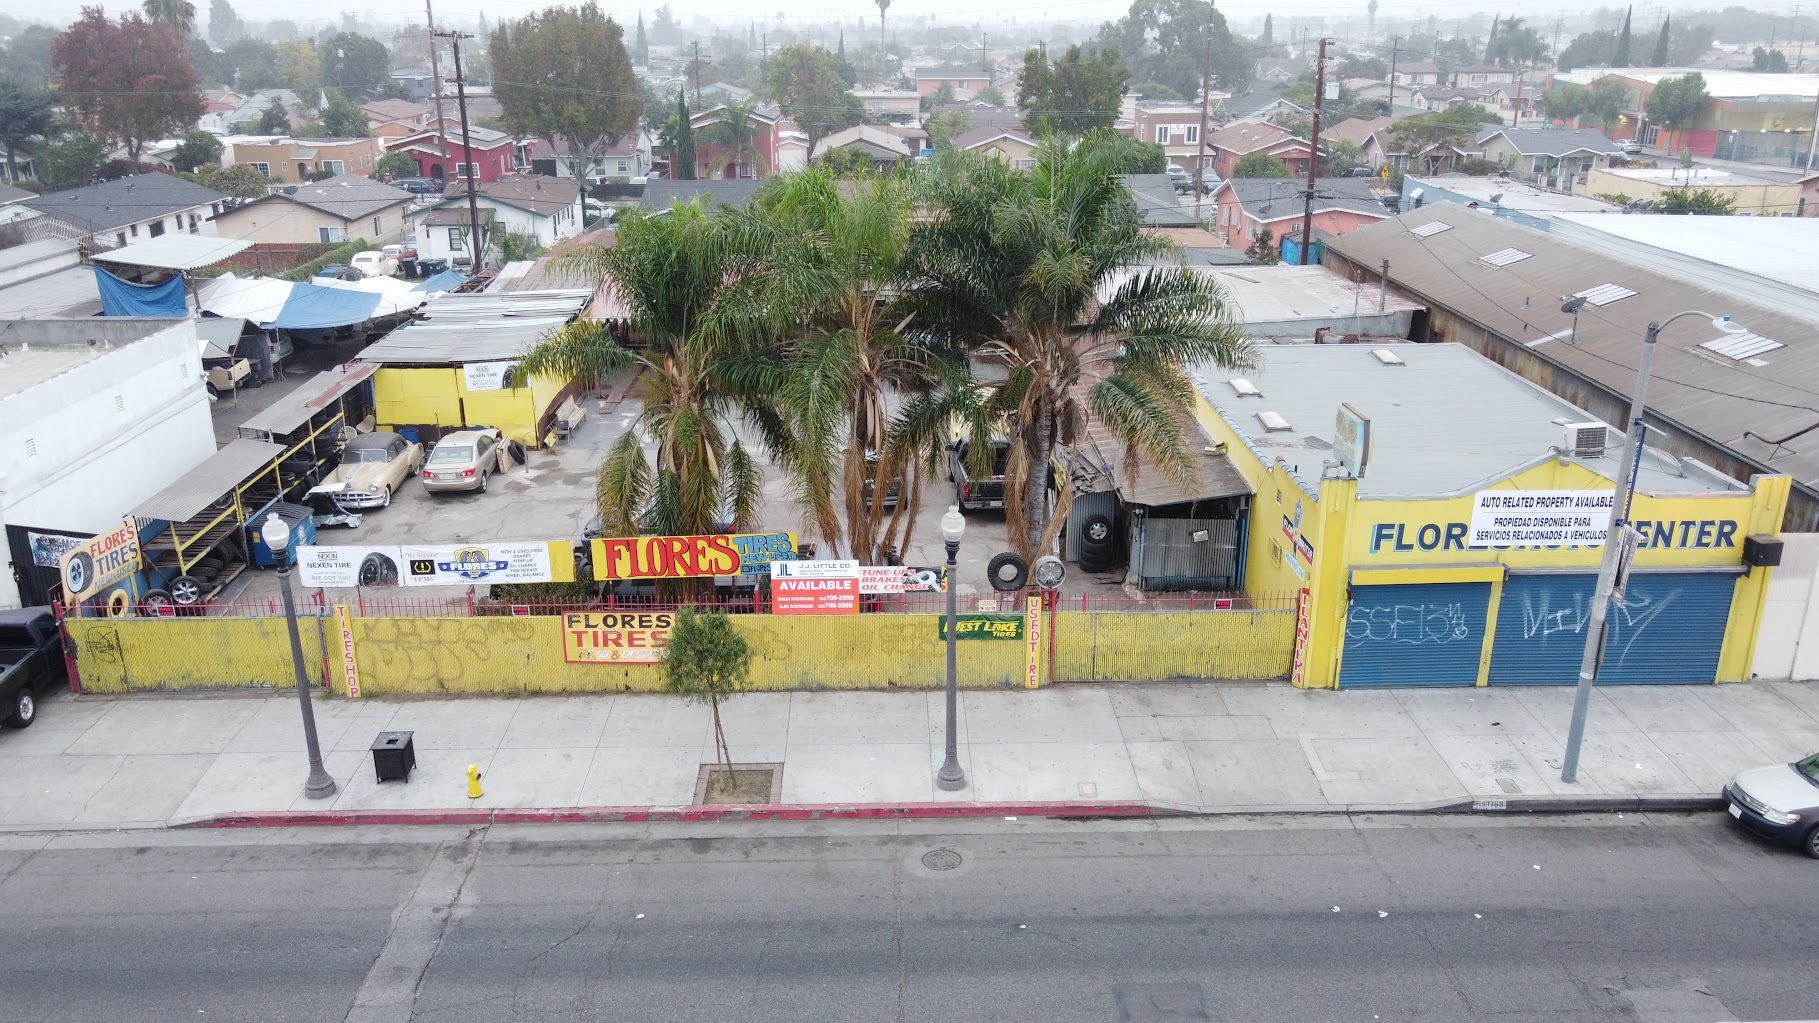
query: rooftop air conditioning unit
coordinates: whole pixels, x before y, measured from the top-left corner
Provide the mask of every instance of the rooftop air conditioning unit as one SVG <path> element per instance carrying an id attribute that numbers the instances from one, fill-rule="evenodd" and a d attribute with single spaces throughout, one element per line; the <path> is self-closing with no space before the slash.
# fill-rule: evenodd
<path id="1" fill-rule="evenodd" d="M 1563 449 L 1571 456 L 1581 458 L 1592 458 L 1604 455 L 1608 445 L 1608 426 L 1599 422 L 1565 423 Z"/>

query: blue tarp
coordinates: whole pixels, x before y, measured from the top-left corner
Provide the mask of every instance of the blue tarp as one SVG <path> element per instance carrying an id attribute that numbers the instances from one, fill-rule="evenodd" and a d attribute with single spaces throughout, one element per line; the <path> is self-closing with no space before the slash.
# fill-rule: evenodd
<path id="1" fill-rule="evenodd" d="M 140 285 L 120 279 L 99 266 L 95 266 L 94 270 L 103 307 L 103 314 L 107 316 L 168 317 L 181 318 L 189 316 L 183 279 L 178 275 L 159 285 Z"/>
<path id="2" fill-rule="evenodd" d="M 275 319 L 260 326 L 271 328 L 298 330 L 323 329 L 361 323 L 373 317 L 381 296 L 375 293 L 296 282 Z"/>
<path id="3" fill-rule="evenodd" d="M 414 290 L 427 292 L 440 291 L 452 291 L 457 287 L 466 282 L 467 277 L 454 270 L 445 270 L 427 279 L 418 285 Z"/>

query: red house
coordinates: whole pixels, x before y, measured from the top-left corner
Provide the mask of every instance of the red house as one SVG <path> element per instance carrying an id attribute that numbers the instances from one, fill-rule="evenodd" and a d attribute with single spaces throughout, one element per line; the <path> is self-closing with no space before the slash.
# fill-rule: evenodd
<path id="1" fill-rule="evenodd" d="M 1281 160 L 1288 168 L 1291 175 L 1305 176 L 1311 147 L 1308 141 L 1298 138 L 1287 129 L 1272 123 L 1239 121 L 1208 134 L 1207 141 L 1214 155 L 1213 166 L 1220 179 L 1233 177 L 1237 165 L 1246 155 L 1261 152 Z"/>
<path id="2" fill-rule="evenodd" d="M 390 151 L 401 151 L 412 157 L 417 166 L 416 176 L 436 179 L 463 180 L 471 175 L 479 182 L 490 183 L 514 171 L 518 153 L 513 139 L 503 132 L 472 125 L 466 138 L 457 123 L 440 129 L 433 121 L 427 130 L 390 141 L 385 146 Z"/>
<path id="3" fill-rule="evenodd" d="M 1212 196 L 1218 205 L 1213 230 L 1227 248 L 1246 249 L 1267 227 L 1276 241 L 1294 236 L 1300 231 L 1305 204 L 1305 179 L 1263 178 L 1225 179 Z M 1377 201 L 1364 178 L 1317 178 L 1315 182 L 1312 224 L 1315 236 L 1337 236 L 1390 217 L 1390 212 Z"/>
<path id="4" fill-rule="evenodd" d="M 755 108 L 748 114 L 754 144 L 759 160 L 755 163 L 748 154 L 736 160 L 727 153 L 727 147 L 702 140 L 704 129 L 721 122 L 734 112 L 723 104 L 691 115 L 691 124 L 696 142 L 696 179 L 721 178 L 764 178 L 777 171 L 780 114 L 772 108 Z"/>

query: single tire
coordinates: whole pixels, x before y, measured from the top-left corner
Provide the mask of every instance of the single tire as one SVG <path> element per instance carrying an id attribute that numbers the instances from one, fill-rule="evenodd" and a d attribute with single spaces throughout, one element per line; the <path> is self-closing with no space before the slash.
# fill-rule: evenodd
<path id="1" fill-rule="evenodd" d="M 1815 826 L 1807 833 L 1804 845 L 1806 853 L 1815 859 L 1819 859 L 1819 826 Z"/>
<path id="2" fill-rule="evenodd" d="M 1100 554 L 1083 550 L 1078 564 L 1083 572 L 1098 574 L 1111 570 L 1115 565 L 1110 553 Z"/>
<path id="3" fill-rule="evenodd" d="M 392 499 L 392 490 L 389 486 L 384 489 L 379 507 L 382 508 L 388 508 Z"/>
<path id="4" fill-rule="evenodd" d="M 194 576 L 184 575 L 173 580 L 169 587 L 169 595 L 172 602 L 181 607 L 191 607 L 201 603 L 205 589 L 206 583 Z"/>
<path id="5" fill-rule="evenodd" d="M 205 384 L 207 393 L 212 398 L 219 398 L 219 391 L 217 387 L 211 383 Z"/>
<path id="6" fill-rule="evenodd" d="M 1110 548 L 1115 541 L 1113 532 L 1114 526 L 1110 517 L 1102 514 L 1094 514 L 1086 518 L 1082 526 L 1082 546 L 1089 546 Z"/>
<path id="7" fill-rule="evenodd" d="M 521 466 L 525 463 L 526 457 L 526 450 L 524 446 L 521 442 L 511 441 L 508 446 L 508 450 L 513 460 Z"/>
<path id="8" fill-rule="evenodd" d="M 199 559 L 196 568 L 211 571 L 218 571 L 226 565 L 226 558 L 217 554 L 209 554 Z"/>
<path id="9" fill-rule="evenodd" d="M 106 606 L 107 616 L 116 618 L 125 616 L 130 608 L 130 596 L 125 589 L 116 589 L 108 595 Z"/>
<path id="10" fill-rule="evenodd" d="M 152 617 L 159 616 L 164 610 L 173 606 L 172 599 L 170 593 L 162 589 L 152 589 L 147 591 L 141 596 L 140 605 L 140 612 L 142 616 Z"/>
<path id="11" fill-rule="evenodd" d="M 490 472 L 482 471 L 480 479 L 479 491 L 483 493 L 487 492 L 490 475 Z"/>
<path id="12" fill-rule="evenodd" d="M 88 553 L 79 551 L 72 556 L 65 572 L 64 585 L 67 591 L 66 598 L 87 589 L 95 577 L 93 559 Z"/>
<path id="13" fill-rule="evenodd" d="M 1007 551 L 994 556 L 988 564 L 988 575 L 993 589 L 1002 592 L 1010 592 L 1023 589 L 1028 579 L 1029 566 L 1021 556 L 1014 552 Z"/>
<path id="14" fill-rule="evenodd" d="M 24 728 L 30 726 L 35 719 L 36 711 L 35 695 L 28 684 L 19 689 L 12 700 L 9 715 L 4 719 L 4 723 L 15 728 Z"/>

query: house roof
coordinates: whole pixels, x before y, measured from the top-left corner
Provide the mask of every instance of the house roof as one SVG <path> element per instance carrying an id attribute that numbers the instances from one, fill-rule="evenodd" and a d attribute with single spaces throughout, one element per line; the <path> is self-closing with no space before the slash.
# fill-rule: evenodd
<path id="1" fill-rule="evenodd" d="M 1032 146 L 1037 144 L 1033 136 L 1029 133 L 1020 129 L 1013 129 L 988 126 L 969 130 L 953 136 L 951 143 L 955 149 L 968 150 L 1001 139 L 1008 139 Z"/>
<path id="2" fill-rule="evenodd" d="M 34 197 L 39 194 L 4 183 L 0 183 L 0 206 L 10 205 Z"/>
<path id="3" fill-rule="evenodd" d="M 387 148 L 396 148 L 429 142 L 441 135 L 449 142 L 463 146 L 465 138 L 472 138 L 472 148 L 488 150 L 511 144 L 511 138 L 502 132 L 479 126 L 470 126 L 468 133 L 464 136 L 460 128 L 452 124 L 443 129 L 430 128 L 415 134 L 391 141 Z"/>
<path id="4" fill-rule="evenodd" d="M 429 104 L 400 99 L 382 99 L 359 105 L 360 109 L 370 115 L 385 120 L 395 120 L 406 121 L 427 116 L 429 112 Z"/>
<path id="5" fill-rule="evenodd" d="M 20 204 L 94 232 L 100 232 L 222 201 L 225 197 L 222 193 L 168 174 L 144 173 L 68 190 L 49 193 L 20 200 Z"/>
<path id="6" fill-rule="evenodd" d="M 1687 317 L 1667 326 L 1655 350 L 1648 406 L 1664 425 L 1728 450 L 1765 471 L 1790 473 L 1808 492 L 1819 490 L 1819 445 L 1776 446 L 1759 438 L 1779 438 L 1811 426 L 1819 380 L 1819 347 L 1809 343 L 1816 320 L 1791 313 L 1785 303 L 1741 297 L 1732 279 L 1663 273 L 1639 256 L 1628 262 L 1603 249 L 1560 236 L 1560 217 L 1551 233 L 1530 229 L 1451 203 L 1436 203 L 1391 221 L 1370 225 L 1328 241 L 1328 251 L 1367 267 L 1390 259 L 1392 284 L 1526 350 L 1524 358 L 1585 381 L 1615 407 L 1625 407 L 1634 386 L 1644 325 L 1692 308 L 1726 315 L 1777 348 L 1754 342 L 1739 359 L 1704 345 L 1732 339 L 1701 318 Z M 1746 218 L 1568 214 L 1577 219 L 1677 221 L 1676 229 L 1694 240 L 1706 224 Z M 1634 293 L 1595 306 L 1587 302 L 1577 317 L 1560 311 L 1560 295 L 1571 296 L 1613 284 Z M 1530 254 L 1494 267 L 1483 258 L 1509 249 Z M 1438 222 L 1448 226 L 1419 237 L 1410 231 Z"/>
<path id="7" fill-rule="evenodd" d="M 718 121 L 730 113 L 730 108 L 723 103 L 692 114 L 690 120 L 692 126 L 699 128 Z M 779 120 L 781 115 L 764 106 L 758 106 L 749 111 L 749 117 L 766 125 L 773 125 Z"/>
<path id="8" fill-rule="evenodd" d="M 1302 141 L 1286 128 L 1266 122 L 1241 122 L 1228 125 L 1209 134 L 1206 139 L 1211 147 L 1234 153 L 1241 156 L 1252 152 L 1264 150 L 1285 142 Z"/>
<path id="9" fill-rule="evenodd" d="M 1526 155 L 1562 156 L 1577 152 L 1591 152 L 1596 154 L 1621 155 L 1623 150 L 1600 130 L 1591 128 L 1528 128 L 1494 127 L 1481 132 L 1475 141 L 1480 147 L 1498 135 L 1503 135 L 1517 152 Z"/>
<path id="10" fill-rule="evenodd" d="M 1215 193 L 1216 199 L 1229 192 L 1250 217 L 1265 223 L 1301 218 L 1304 212 L 1305 182 L 1299 178 L 1235 178 L 1224 181 Z M 1386 220 L 1390 215 L 1372 193 L 1365 178 L 1324 177 L 1315 180 L 1313 212 L 1340 210 Z"/>
<path id="11" fill-rule="evenodd" d="M 394 206 L 410 202 L 414 195 L 401 189 L 356 174 L 342 174 L 322 181 L 287 187 L 282 190 L 223 214 L 224 218 L 230 217 L 242 209 L 281 202 L 293 202 L 348 221 L 360 219 Z"/>
<path id="12" fill-rule="evenodd" d="M 1362 147 L 1371 135 L 1390 126 L 1397 119 L 1389 116 L 1382 116 L 1371 118 L 1352 118 L 1341 122 L 1329 128 L 1323 128 L 1322 135 L 1323 139 L 1334 141 L 1347 141 Z"/>
<path id="13" fill-rule="evenodd" d="M 580 188 L 573 178 L 557 178 L 544 175 L 509 175 L 492 182 L 478 183 L 477 190 L 482 196 L 543 216 L 551 216 L 563 209 L 573 207 L 580 196 Z M 466 200 L 452 199 L 443 203 L 462 202 Z"/>
<path id="14" fill-rule="evenodd" d="M 817 141 L 813 150 L 813 157 L 817 159 L 831 151 L 855 146 L 869 147 L 883 156 L 906 158 L 916 155 L 902 133 L 888 131 L 878 126 L 862 124 L 826 135 Z"/>
<path id="15" fill-rule="evenodd" d="M 1119 176 L 1138 208 L 1139 222 L 1144 227 L 1198 227 L 1193 215 L 1180 207 L 1173 183 L 1166 174 L 1135 174 Z"/>
<path id="16" fill-rule="evenodd" d="M 656 210 L 670 209 L 674 204 L 691 202 L 704 196 L 710 209 L 722 206 L 740 208 L 749 204 L 764 181 L 756 179 L 721 179 L 687 180 L 661 179 L 647 182 L 641 205 Z"/>
<path id="17" fill-rule="evenodd" d="M 396 365 L 442 365 L 510 358 L 523 355 L 536 343 L 571 320 L 594 297 L 592 288 L 476 295 L 446 295 L 432 300 L 421 309 L 422 320 L 400 326 L 356 356 L 362 362 Z"/>
<path id="18" fill-rule="evenodd" d="M 1587 85 L 1607 76 L 1617 76 L 1650 85 L 1696 72 L 1704 79 L 1707 94 L 1715 99 L 1760 101 L 1791 100 L 1810 105 L 1819 93 L 1819 73 L 1789 73 L 1783 74 L 1701 68 L 1588 68 L 1555 74 L 1555 80 Z"/>

